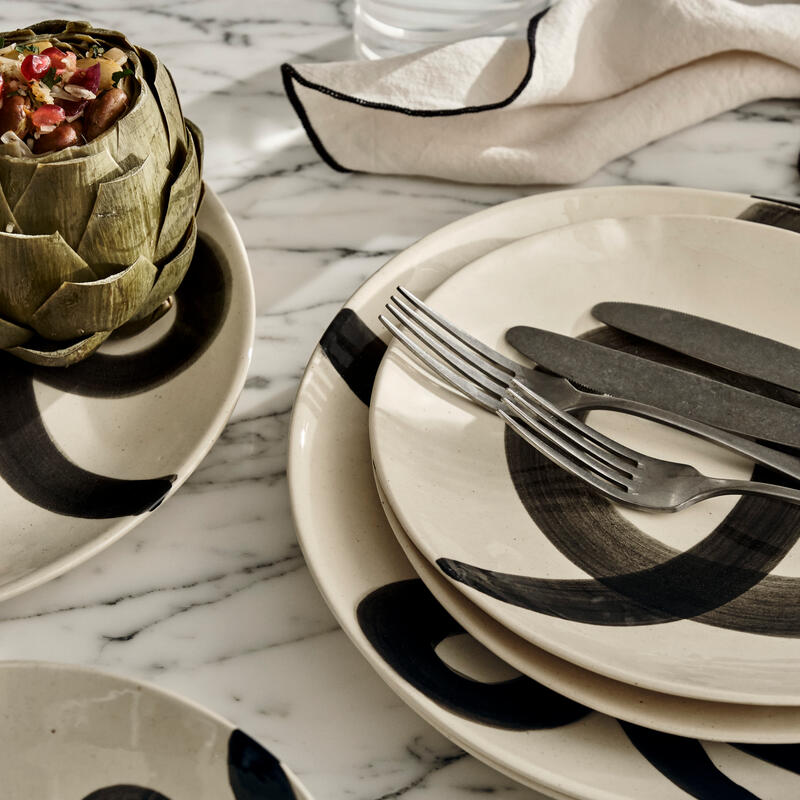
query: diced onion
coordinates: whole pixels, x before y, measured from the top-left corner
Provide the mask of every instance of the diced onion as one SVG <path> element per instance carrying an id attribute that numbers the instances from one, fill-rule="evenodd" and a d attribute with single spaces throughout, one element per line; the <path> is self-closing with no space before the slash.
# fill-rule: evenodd
<path id="1" fill-rule="evenodd" d="M 114 47 L 102 54 L 104 58 L 114 61 L 120 66 L 126 63 L 128 57 L 126 53 L 119 48 Z"/>
<path id="2" fill-rule="evenodd" d="M 96 99 L 96 94 L 92 92 L 84 87 L 74 84 L 70 84 L 65 87 L 66 92 L 73 96 L 81 99 L 92 100 Z"/>

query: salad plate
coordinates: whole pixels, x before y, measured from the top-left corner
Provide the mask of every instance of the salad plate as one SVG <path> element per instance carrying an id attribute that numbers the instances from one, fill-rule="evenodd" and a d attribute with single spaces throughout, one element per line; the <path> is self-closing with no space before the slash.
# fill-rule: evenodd
<path id="1" fill-rule="evenodd" d="M 216 195 L 207 188 L 198 215 L 198 239 L 193 261 L 168 313 L 138 335 L 109 339 L 91 358 L 67 368 L 36 367 L 5 353 L 0 354 L 0 408 L 0 504 L 5 515 L 0 537 L 0 600 L 9 598 L 61 574 L 102 550 L 148 517 L 186 480 L 222 432 L 243 386 L 250 358 L 255 318 L 252 278 L 244 246 L 231 218 Z"/>
<path id="2" fill-rule="evenodd" d="M 216 715 L 184 699 L 153 686 L 88 668 L 44 662 L 5 662 L 0 665 L 0 694 L 4 698 L 0 721 L 0 766 L 3 776 L 3 795 L 11 800 L 34 797 L 38 800 L 311 800 L 309 795 L 297 778 L 279 759 L 248 735 Z"/>
<path id="3" fill-rule="evenodd" d="M 711 499 L 677 514 L 655 514 L 621 507 L 603 498 L 523 443 L 496 415 L 483 410 L 419 368 L 400 343 L 393 343 L 381 363 L 371 399 L 370 437 L 377 474 L 395 513 L 414 544 L 469 599 L 515 634 L 586 669 L 635 686 L 696 699 L 741 704 L 800 707 L 800 629 L 792 599 L 800 562 L 794 547 L 800 527 L 800 506 L 764 497 L 730 495 Z M 790 344 L 800 344 L 800 319 L 793 310 L 800 283 L 796 262 L 800 241 L 796 233 L 742 220 L 696 215 L 654 215 L 589 221 L 532 236 L 495 251 L 465 267 L 430 294 L 428 303 L 451 322 L 509 357 L 516 354 L 503 338 L 511 325 L 529 324 L 570 336 L 590 336 L 596 343 L 618 337 L 591 318 L 592 305 L 610 298 L 705 313 Z M 717 446 L 659 424 L 615 412 L 589 412 L 588 422 L 635 449 L 672 461 L 692 464 L 705 474 L 723 478 L 763 477 L 763 470 Z"/>
<path id="4" fill-rule="evenodd" d="M 731 745 L 663 734 L 598 714 L 525 678 L 492 685 L 458 676 L 439 659 L 430 643 L 467 634 L 425 587 L 395 539 L 375 489 L 368 431 L 368 414 L 372 385 L 389 339 L 376 319 L 397 285 L 404 285 L 423 298 L 460 268 L 502 245 L 544 230 L 601 217 L 678 213 L 750 218 L 800 228 L 800 221 L 791 208 L 744 195 L 667 187 L 634 186 L 560 191 L 529 197 L 487 209 L 441 229 L 399 254 L 364 283 L 333 319 L 310 358 L 294 406 L 289 445 L 289 485 L 293 515 L 303 553 L 319 589 L 346 634 L 381 678 L 413 709 L 447 737 L 490 766 L 552 797 L 586 800 L 688 800 L 716 800 L 720 797 L 779 798 L 800 793 L 800 752 L 796 746 Z M 428 621 L 431 630 L 418 631 L 410 622 Z"/>

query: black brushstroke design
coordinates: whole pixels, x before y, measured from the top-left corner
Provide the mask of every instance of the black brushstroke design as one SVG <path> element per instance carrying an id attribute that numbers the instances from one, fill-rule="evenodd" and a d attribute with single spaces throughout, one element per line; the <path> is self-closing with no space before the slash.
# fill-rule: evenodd
<path id="1" fill-rule="evenodd" d="M 43 422 L 35 398 L 31 371 L 14 360 L 13 368 L 5 370 L 0 386 L 0 406 L 3 410 L 0 420 L 0 475 L 8 486 L 31 503 L 55 513 L 89 519 L 108 519 L 146 512 L 159 504 L 172 487 L 175 476 L 141 480 L 124 480 L 102 476 L 79 467 L 64 456 L 53 441 Z"/>
<path id="2" fill-rule="evenodd" d="M 372 390 L 376 374 L 386 350 L 386 344 L 371 331 L 355 312 L 347 307 L 338 312 L 324 333 L 320 341 L 321 348 L 333 366 L 351 390 L 365 405 L 369 405 Z"/>
<path id="3" fill-rule="evenodd" d="M 264 748 L 240 730 L 236 729 L 231 734 L 228 747 L 228 769 L 229 781 L 236 800 L 295 800 L 296 796 L 287 776 L 278 760 Z"/>
<path id="4" fill-rule="evenodd" d="M 437 645 L 450 636 L 464 633 L 464 629 L 443 609 L 420 579 L 409 579 L 388 584 L 373 591 L 360 602 L 357 608 L 358 623 L 365 635 L 381 656 L 397 673 L 430 699 L 451 711 L 472 720 L 507 729 L 518 730 L 537 730 L 563 726 L 583 718 L 592 711 L 523 676 L 493 684 L 485 684 L 457 674 L 439 658 L 435 651 Z"/>
<path id="5" fill-rule="evenodd" d="M 176 293 L 176 309 L 174 322 L 162 338 L 148 347 L 123 355 L 108 355 L 100 352 L 66 369 L 36 368 L 34 376 L 37 380 L 67 393 L 102 398 L 119 398 L 141 393 L 168 382 L 195 363 L 215 339 L 227 315 L 230 303 L 232 278 L 226 257 L 212 240 L 199 234 L 192 263 Z"/>
<path id="6" fill-rule="evenodd" d="M 74 464 L 61 452 L 46 429 L 36 402 L 34 380 L 45 383 L 67 393 L 104 398 L 124 397 L 151 389 L 170 380 L 197 360 L 217 335 L 229 309 L 231 276 L 225 257 L 209 240 L 199 236 L 193 261 L 176 295 L 176 317 L 169 331 L 151 346 L 126 355 L 114 356 L 97 353 L 85 361 L 65 369 L 36 367 L 5 354 L 0 355 L 0 367 L 3 377 L 0 383 L 0 476 L 12 489 L 31 503 L 58 514 L 89 519 L 107 519 L 141 514 L 156 508 L 170 491 L 176 476 L 170 475 L 141 480 L 123 480 L 99 475 Z"/>
<path id="7" fill-rule="evenodd" d="M 687 738 L 662 733 L 625 722 L 619 722 L 631 742 L 642 755 L 657 769 L 674 784 L 698 800 L 759 800 L 758 796 L 736 783 L 719 770 L 710 758 L 699 741 Z"/>
<path id="8" fill-rule="evenodd" d="M 769 575 L 800 538 L 800 508 L 770 498 L 744 496 L 715 530 L 688 551 L 680 552 L 648 536 L 623 518 L 613 505 L 596 494 L 579 479 L 564 472 L 506 428 L 505 445 L 509 474 L 520 500 L 539 529 L 562 554 L 589 575 L 589 579 L 559 580 L 501 573 L 449 559 L 436 562 L 447 576 L 512 605 L 565 619 L 599 625 L 644 625 L 690 618 L 709 625 L 765 635 L 800 637 L 800 609 L 795 601 L 800 579 Z M 675 352 L 603 326 L 587 335 L 587 339 L 683 368 L 687 359 Z M 755 467 L 753 479 L 788 483 L 786 478 L 762 467 Z M 703 369 L 699 362 L 691 360 L 693 369 Z"/>
<path id="9" fill-rule="evenodd" d="M 116 785 L 99 789 L 86 796 L 83 800 L 169 800 L 171 799 L 154 790 L 133 785 Z"/>
<path id="10" fill-rule="evenodd" d="M 796 744 L 772 745 L 746 744 L 735 744 L 731 746 L 749 755 L 800 776 L 800 745 Z"/>
<path id="11" fill-rule="evenodd" d="M 509 105 L 518 98 L 528 85 L 532 77 L 536 55 L 536 47 L 535 38 L 539 23 L 549 9 L 546 9 L 530 19 L 527 30 L 527 40 L 529 52 L 528 61 L 521 80 L 508 96 L 496 102 L 450 109 L 413 109 L 393 104 L 370 101 L 340 92 L 307 79 L 288 63 L 281 64 L 282 79 L 285 91 L 312 144 L 323 161 L 335 170 L 342 172 L 358 172 L 340 164 L 329 152 L 311 123 L 308 113 L 298 95 L 295 83 L 331 97 L 337 100 L 384 112 L 392 112 L 414 117 L 439 117 L 471 115 L 503 108 Z"/>

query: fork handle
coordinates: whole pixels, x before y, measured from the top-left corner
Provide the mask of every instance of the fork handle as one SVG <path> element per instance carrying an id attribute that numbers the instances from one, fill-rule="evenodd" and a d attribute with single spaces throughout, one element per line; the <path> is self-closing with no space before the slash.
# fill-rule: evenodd
<path id="1" fill-rule="evenodd" d="M 707 491 L 703 491 L 703 499 L 726 494 L 747 494 L 771 497 L 795 504 L 800 504 L 800 489 L 791 488 L 769 483 L 744 480 L 713 478 L 708 479 L 709 487 Z"/>
<path id="2" fill-rule="evenodd" d="M 745 456 L 758 463 L 771 468 L 800 482 L 800 457 L 777 450 L 741 436 L 674 413 L 646 404 L 613 396 L 579 391 L 567 411 L 597 409 L 617 411 L 660 422 L 718 444 L 730 450 Z"/>

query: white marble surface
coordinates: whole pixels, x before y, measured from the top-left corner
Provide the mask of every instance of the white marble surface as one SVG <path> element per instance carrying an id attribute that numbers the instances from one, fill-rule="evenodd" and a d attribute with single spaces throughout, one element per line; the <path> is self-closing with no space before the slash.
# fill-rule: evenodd
<path id="1" fill-rule="evenodd" d="M 279 72 L 280 62 L 346 57 L 351 51 L 347 0 L 173 0 L 74 0 L 53 3 L 0 0 L 4 29 L 53 17 L 79 18 L 126 31 L 133 40 L 158 52 L 174 75 L 187 114 L 205 131 L 206 143 L 205 179 L 220 195 L 237 222 L 250 255 L 257 291 L 258 315 L 254 358 L 246 389 L 224 434 L 192 478 L 166 505 L 113 547 L 61 578 L 0 606 L 0 659 L 49 659 L 96 666 L 160 684 L 214 709 L 256 737 L 291 765 L 318 798 L 463 798 L 491 792 L 526 800 L 539 796 L 467 756 L 420 720 L 381 682 L 336 625 L 316 589 L 300 554 L 290 517 L 286 479 L 286 439 L 293 396 L 308 355 L 337 309 L 362 281 L 398 250 L 446 223 L 474 211 L 542 188 L 475 187 L 423 180 L 338 174 L 319 161 L 284 97 Z M 764 102 L 727 114 L 653 144 L 604 168 L 588 184 L 646 183 L 675 184 L 784 196 L 797 195 L 800 102 Z"/>

